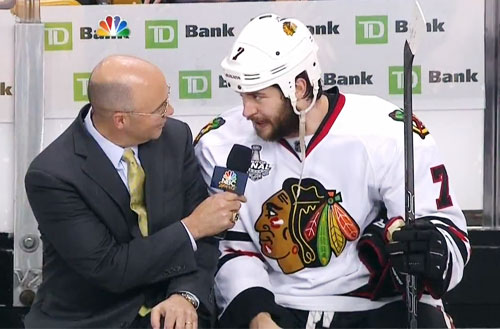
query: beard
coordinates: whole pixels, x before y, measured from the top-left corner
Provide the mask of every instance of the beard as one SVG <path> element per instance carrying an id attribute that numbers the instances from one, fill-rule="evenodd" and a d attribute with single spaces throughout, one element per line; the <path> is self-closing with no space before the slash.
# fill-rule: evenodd
<path id="1" fill-rule="evenodd" d="M 299 117 L 293 111 L 291 103 L 289 99 L 285 99 L 276 116 L 274 117 L 276 120 L 270 122 L 271 130 L 269 134 L 263 135 L 260 131 L 256 130 L 257 135 L 261 138 L 266 141 L 277 141 L 283 138 L 291 136 L 298 134 L 299 126 Z"/>

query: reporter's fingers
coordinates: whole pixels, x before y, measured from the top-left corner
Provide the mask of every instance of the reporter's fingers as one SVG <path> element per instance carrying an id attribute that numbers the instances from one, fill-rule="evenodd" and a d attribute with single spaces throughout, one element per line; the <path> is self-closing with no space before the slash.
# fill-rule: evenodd
<path id="1" fill-rule="evenodd" d="M 191 326 L 191 322 L 186 320 L 186 317 L 181 313 L 180 313 L 176 316 L 175 323 L 175 329 L 182 329 L 187 328 L 185 329 L 190 329 L 189 327 Z"/>
<path id="2" fill-rule="evenodd" d="M 243 195 L 238 195 L 237 198 L 237 200 L 241 202 L 246 203 L 247 201 L 246 197 Z"/>
<path id="3" fill-rule="evenodd" d="M 226 191 L 218 194 L 226 200 L 230 201 L 237 200 L 241 202 L 246 202 L 247 200 L 245 196 L 243 195 L 238 195 L 238 194 Z"/>
<path id="4" fill-rule="evenodd" d="M 221 201 L 217 206 L 217 210 L 220 211 L 227 212 L 225 211 L 238 212 L 241 207 L 241 202 L 238 200 L 229 200 L 226 199 L 222 200 L 218 200 Z"/>
<path id="5" fill-rule="evenodd" d="M 153 329 L 160 329 L 161 311 L 157 308 L 153 308 L 153 309 L 151 312 L 151 318 L 150 316 L 151 325 Z"/>
<path id="6" fill-rule="evenodd" d="M 197 316 L 196 312 L 193 307 L 193 309 L 189 309 L 185 311 L 185 321 L 186 329 L 194 329 L 197 324 Z"/>
<path id="7" fill-rule="evenodd" d="M 238 212 L 240 210 L 241 206 L 241 202 L 237 201 L 230 201 L 227 206 L 230 211 L 234 212 Z"/>
<path id="8" fill-rule="evenodd" d="M 180 327 L 187 329 L 197 329 L 197 325 L 198 323 L 196 314 L 193 315 L 188 312 L 185 317 L 184 320 L 184 327 L 181 326 L 176 328 L 182 328 Z"/>
<path id="9" fill-rule="evenodd" d="M 163 329 L 174 329 L 175 323 L 176 318 L 172 312 L 169 312 L 165 314 L 164 324 Z"/>

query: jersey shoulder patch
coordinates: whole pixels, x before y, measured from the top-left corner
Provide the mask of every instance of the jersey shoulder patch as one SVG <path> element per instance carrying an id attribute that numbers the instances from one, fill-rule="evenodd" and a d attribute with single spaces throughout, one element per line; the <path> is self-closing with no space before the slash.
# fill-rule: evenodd
<path id="1" fill-rule="evenodd" d="M 197 146 L 196 145 L 204 135 L 211 131 L 219 128 L 226 123 L 225 119 L 221 117 L 216 117 L 202 128 L 194 140 L 193 146 Z"/>
<path id="2" fill-rule="evenodd" d="M 425 138 L 429 133 L 429 132 L 425 125 L 414 115 L 412 117 L 412 129 L 414 133 L 418 135 L 421 139 L 425 139 Z M 394 121 L 398 121 L 403 122 L 404 120 L 404 111 L 401 109 L 397 109 L 390 113 L 389 112 L 389 117 L 393 119 Z"/>

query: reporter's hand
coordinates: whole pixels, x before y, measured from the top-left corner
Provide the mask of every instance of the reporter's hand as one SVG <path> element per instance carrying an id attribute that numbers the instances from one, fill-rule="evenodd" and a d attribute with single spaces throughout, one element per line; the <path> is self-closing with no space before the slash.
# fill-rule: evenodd
<path id="1" fill-rule="evenodd" d="M 212 236 L 233 227 L 236 224 L 233 221 L 233 214 L 238 212 L 241 206 L 241 202 L 246 202 L 246 198 L 230 192 L 224 192 L 215 194 L 206 199 L 187 217 L 181 220 L 196 240 L 203 237 Z"/>
<path id="2" fill-rule="evenodd" d="M 260 312 L 262 313 L 257 314 L 251 321 L 249 325 L 249 329 L 275 329 L 280 328 L 272 319 L 269 313 L 264 312 Z"/>
<path id="3" fill-rule="evenodd" d="M 173 294 L 168 298 L 154 307 L 151 312 L 151 325 L 153 329 L 198 329 L 198 318 L 197 313 L 193 305 L 182 296 L 177 294 Z M 163 327 L 160 327 L 161 319 L 162 318 L 164 319 L 164 323 Z"/>
<path id="4" fill-rule="evenodd" d="M 392 234 L 392 239 L 387 246 L 387 250 L 393 267 L 397 271 L 404 274 L 410 274 L 419 276 L 420 278 L 432 280 L 443 280 L 444 272 L 446 268 L 448 260 L 448 249 L 444 237 L 436 228 L 433 224 L 427 221 L 417 219 L 414 224 L 406 225 Z"/>

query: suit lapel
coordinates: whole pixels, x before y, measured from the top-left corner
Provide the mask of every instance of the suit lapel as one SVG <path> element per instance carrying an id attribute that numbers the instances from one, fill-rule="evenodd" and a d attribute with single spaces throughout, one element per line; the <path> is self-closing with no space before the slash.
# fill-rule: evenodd
<path id="1" fill-rule="evenodd" d="M 165 153 L 163 141 L 163 137 L 157 140 L 153 140 L 139 146 L 139 156 L 141 163 L 146 175 L 145 188 L 145 197 L 148 216 L 148 225 L 149 232 L 156 232 L 159 228 L 157 224 L 161 224 L 161 220 L 164 208 L 162 194 L 163 196 L 163 189 L 166 172 L 164 169 L 165 159 Z"/>
<path id="2" fill-rule="evenodd" d="M 75 123 L 76 127 L 74 131 L 74 137 L 75 153 L 85 158 L 82 169 L 96 184 L 100 186 L 119 207 L 130 227 L 137 223 L 137 216 L 130 210 L 130 197 L 127 189 L 113 165 L 102 149 L 87 131 L 83 123 L 83 121 L 91 105 L 87 105 L 80 113 Z"/>

